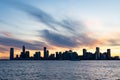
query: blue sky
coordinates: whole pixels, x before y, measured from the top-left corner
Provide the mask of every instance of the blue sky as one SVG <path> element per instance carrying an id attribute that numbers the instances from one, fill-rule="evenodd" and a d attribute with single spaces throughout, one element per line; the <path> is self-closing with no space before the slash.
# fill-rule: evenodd
<path id="1" fill-rule="evenodd" d="M 112 48 L 114 53 L 120 53 L 120 51 L 118 51 L 120 43 L 119 40 L 120 40 L 119 36 L 120 32 L 119 33 L 120 27 L 120 9 L 120 4 L 119 6 L 120 0 L 8 0 L 0 0 L 0 12 L 1 10 L 0 17 L 0 52 L 1 56 L 0 57 L 8 57 L 9 49 L 7 48 L 11 47 L 15 47 L 18 50 L 20 50 L 21 46 L 24 45 L 28 46 L 28 49 L 33 50 L 37 50 L 42 49 L 43 46 L 46 46 L 55 51 L 56 50 L 74 49 L 75 50 L 79 48 L 87 47 L 89 49 L 95 48 L 95 46 L 100 46 L 104 48 Z M 81 54 L 82 53 L 78 51 L 78 53 L 80 53 Z"/>

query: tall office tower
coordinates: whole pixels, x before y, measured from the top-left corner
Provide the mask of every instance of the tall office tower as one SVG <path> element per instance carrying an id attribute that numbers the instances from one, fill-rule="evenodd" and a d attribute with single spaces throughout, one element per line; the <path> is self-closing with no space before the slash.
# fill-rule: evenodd
<path id="1" fill-rule="evenodd" d="M 46 53 L 47 60 L 49 57 L 49 50 L 47 50 L 47 55 Z"/>
<path id="2" fill-rule="evenodd" d="M 47 59 L 47 49 L 48 48 L 44 47 L 44 59 Z"/>
<path id="3" fill-rule="evenodd" d="M 83 59 L 87 59 L 87 50 L 85 49 L 83 49 Z"/>
<path id="4" fill-rule="evenodd" d="M 25 55 L 25 46 L 23 44 L 22 51 Z"/>
<path id="5" fill-rule="evenodd" d="M 10 60 L 13 60 L 14 58 L 14 48 L 10 48 Z"/>
<path id="6" fill-rule="evenodd" d="M 96 47 L 95 58 L 96 60 L 100 59 L 100 48 L 98 47 Z"/>
<path id="7" fill-rule="evenodd" d="M 107 49 L 107 56 L 106 54 L 107 59 L 111 59 L 111 49 Z"/>

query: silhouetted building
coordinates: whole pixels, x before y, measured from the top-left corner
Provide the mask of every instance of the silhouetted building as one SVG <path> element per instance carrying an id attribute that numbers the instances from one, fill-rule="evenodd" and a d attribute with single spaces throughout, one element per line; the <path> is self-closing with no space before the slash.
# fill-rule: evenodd
<path id="1" fill-rule="evenodd" d="M 19 59 L 19 57 L 20 56 L 16 55 L 16 59 Z"/>
<path id="2" fill-rule="evenodd" d="M 56 52 L 56 60 L 59 60 L 59 54 L 60 53 Z"/>
<path id="3" fill-rule="evenodd" d="M 34 56 L 30 57 L 30 52 L 28 51 L 26 51 L 25 46 L 22 46 L 22 51 L 19 57 L 17 54 L 15 59 L 14 56 L 14 48 L 10 48 L 10 60 L 117 60 L 120 58 L 118 56 L 112 57 L 111 56 L 111 49 L 107 49 L 107 52 L 102 53 L 100 52 L 100 48 L 98 47 L 96 47 L 96 50 L 94 54 L 90 52 L 86 52 L 88 51 L 85 49 L 83 49 L 83 56 L 78 56 L 77 52 L 74 52 L 71 50 L 63 52 L 56 52 L 56 57 L 55 54 L 51 54 L 49 57 L 49 49 L 48 51 L 46 47 L 42 48 L 44 49 L 44 57 L 41 57 L 41 53 L 39 52 L 35 52 Z"/>
<path id="4" fill-rule="evenodd" d="M 25 54 L 22 52 L 21 51 L 20 58 L 21 59 L 25 58 Z"/>
<path id="5" fill-rule="evenodd" d="M 49 56 L 49 50 L 47 50 L 46 56 L 47 60 Z"/>
<path id="6" fill-rule="evenodd" d="M 44 59 L 48 59 L 49 55 L 49 52 L 45 46 L 44 48 Z"/>
<path id="7" fill-rule="evenodd" d="M 22 51 L 24 54 L 25 52 L 25 46 L 23 44 Z"/>
<path id="8" fill-rule="evenodd" d="M 102 60 L 106 60 L 106 52 L 100 54 L 100 59 Z"/>
<path id="9" fill-rule="evenodd" d="M 87 52 L 87 60 L 94 60 L 95 59 L 95 55 L 90 52 Z"/>
<path id="10" fill-rule="evenodd" d="M 25 58 L 29 59 L 30 55 L 30 52 L 28 51 L 26 51 L 25 56 Z"/>
<path id="11" fill-rule="evenodd" d="M 96 47 L 95 58 L 97 60 L 101 59 L 100 58 L 100 48 L 98 47 Z"/>
<path id="12" fill-rule="evenodd" d="M 71 52 L 71 60 L 78 60 L 78 54 L 75 52 Z"/>
<path id="13" fill-rule="evenodd" d="M 39 52 L 35 52 L 34 57 L 35 60 L 40 60 L 41 58 L 41 53 Z"/>
<path id="14" fill-rule="evenodd" d="M 14 48 L 10 48 L 10 60 L 13 60 L 14 58 Z"/>
<path id="15" fill-rule="evenodd" d="M 59 52 L 59 60 L 62 60 L 63 58 L 62 52 Z"/>
<path id="16" fill-rule="evenodd" d="M 115 56 L 111 59 L 115 60 L 119 60 L 119 56 Z"/>
<path id="17" fill-rule="evenodd" d="M 111 59 L 111 49 L 107 49 L 107 57 L 106 55 L 107 59 Z"/>
<path id="18" fill-rule="evenodd" d="M 62 58 L 60 59 L 67 60 L 78 60 L 78 54 L 76 52 L 72 52 L 72 50 L 67 51 L 63 52 L 62 57 L 61 55 Z"/>
<path id="19" fill-rule="evenodd" d="M 56 52 L 56 60 L 62 60 L 63 59 L 62 54 L 62 52 Z"/>
<path id="20" fill-rule="evenodd" d="M 49 57 L 49 60 L 55 60 L 55 54 L 51 54 Z"/>
<path id="21" fill-rule="evenodd" d="M 63 52 L 62 56 L 63 54 L 63 60 L 70 60 L 70 53 L 69 55 L 68 51 L 64 51 L 66 52 Z"/>
<path id="22" fill-rule="evenodd" d="M 83 49 L 83 59 L 85 59 L 86 61 L 87 57 L 87 50 L 85 49 Z"/>
<path id="23" fill-rule="evenodd" d="M 22 51 L 20 55 L 20 58 L 18 59 L 23 60 L 29 60 L 30 58 L 30 52 L 28 51 L 26 51 L 25 46 L 22 46 Z"/>

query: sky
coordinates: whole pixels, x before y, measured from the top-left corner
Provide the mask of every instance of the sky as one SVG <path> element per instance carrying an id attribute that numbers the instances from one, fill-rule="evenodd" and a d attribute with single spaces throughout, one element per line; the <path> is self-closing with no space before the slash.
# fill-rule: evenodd
<path id="1" fill-rule="evenodd" d="M 112 56 L 120 56 L 120 36 L 119 38 L 120 32 L 119 33 L 120 27 L 120 4 L 119 6 L 120 0 L 0 0 L 0 59 L 9 58 L 9 51 L 11 47 L 15 48 L 15 56 L 16 54 L 20 54 L 22 45 L 25 45 L 27 49 L 31 51 L 31 56 L 33 55 L 35 51 L 43 51 L 43 47 L 46 46 L 50 51 L 50 53 L 54 53 L 57 51 L 63 51 L 72 49 L 74 51 L 78 52 L 79 55 L 82 55 L 82 49 L 85 48 L 89 51 L 93 52 L 94 54 L 96 47 L 100 47 L 101 51 L 102 52 L 106 51 L 109 47 L 110 48 L 112 52 Z"/>

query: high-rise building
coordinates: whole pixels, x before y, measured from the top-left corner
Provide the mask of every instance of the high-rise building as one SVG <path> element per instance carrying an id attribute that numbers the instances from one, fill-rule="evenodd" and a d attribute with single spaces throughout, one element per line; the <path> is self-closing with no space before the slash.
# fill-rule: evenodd
<path id="1" fill-rule="evenodd" d="M 25 46 L 23 44 L 22 51 L 24 54 L 25 52 Z"/>
<path id="2" fill-rule="evenodd" d="M 47 55 L 46 53 L 47 60 L 49 57 L 49 50 L 47 50 Z"/>
<path id="3" fill-rule="evenodd" d="M 10 48 L 10 60 L 13 60 L 14 58 L 14 48 Z"/>
<path id="4" fill-rule="evenodd" d="M 96 47 L 95 58 L 96 60 L 100 59 L 100 48 L 98 47 Z"/>
<path id="5" fill-rule="evenodd" d="M 28 58 L 29 54 L 28 50 L 27 52 L 27 56 L 26 53 L 25 46 L 23 44 L 22 49 L 22 51 L 20 55 L 21 60 L 22 59 L 24 59 Z"/>
<path id="6" fill-rule="evenodd" d="M 107 56 L 106 54 L 107 59 L 111 59 L 111 49 L 107 49 Z"/>
<path id="7" fill-rule="evenodd" d="M 48 59 L 49 52 L 45 46 L 44 49 L 44 59 Z"/>
<path id="8" fill-rule="evenodd" d="M 85 49 L 83 49 L 83 59 L 87 59 L 87 50 Z"/>

